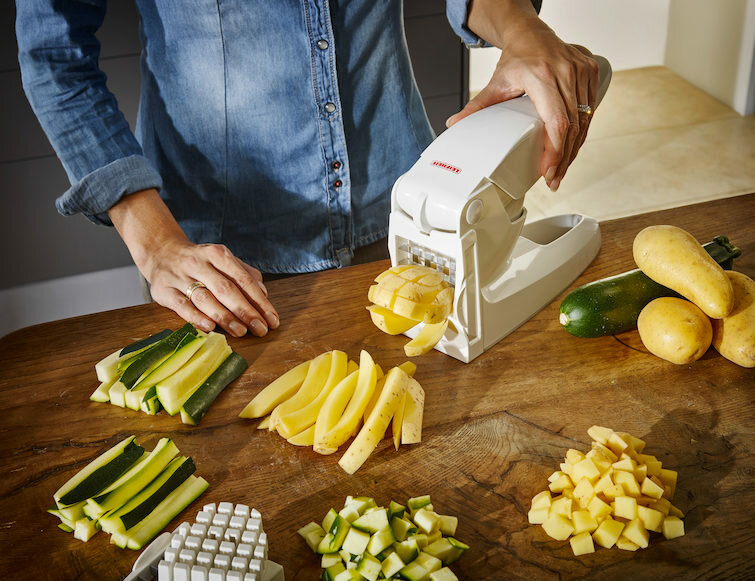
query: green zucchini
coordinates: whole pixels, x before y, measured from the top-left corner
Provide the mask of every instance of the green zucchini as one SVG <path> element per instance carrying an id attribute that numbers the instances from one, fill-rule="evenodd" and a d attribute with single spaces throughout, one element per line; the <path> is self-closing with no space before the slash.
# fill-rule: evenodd
<path id="1" fill-rule="evenodd" d="M 611 335 L 635 329 L 640 311 L 650 302 L 656 298 L 679 295 L 666 287 L 655 282 L 638 269 L 589 283 L 574 290 L 560 304 L 559 323 L 571 334 L 580 337 L 587 338 Z M 727 237 L 719 236 L 702 247 L 725 269 L 731 269 L 733 260 L 741 255 L 741 250 L 730 243 Z"/>
<path id="2" fill-rule="evenodd" d="M 139 379 L 146 373 L 150 372 L 158 366 L 174 352 L 184 337 L 188 334 L 196 335 L 197 331 L 191 323 L 186 323 L 185 325 L 167 337 L 161 340 L 152 347 L 148 349 L 138 356 L 138 359 L 128 366 L 119 380 L 128 390 L 132 389 Z"/>
<path id="3" fill-rule="evenodd" d="M 58 507 L 63 508 L 86 500 L 96 495 L 116 481 L 125 472 L 144 454 L 144 448 L 135 443 L 134 436 L 130 436 L 91 462 L 68 481 L 53 495 Z"/>
<path id="4" fill-rule="evenodd" d="M 148 348 L 149 346 L 170 335 L 172 331 L 168 328 L 158 333 L 150 336 L 144 339 L 139 340 L 123 348 L 112 353 L 99 362 L 95 366 L 95 370 L 99 381 L 104 382 L 117 378 L 128 360 L 129 363 L 134 357 Z"/>
<path id="5" fill-rule="evenodd" d="M 121 507 L 143 489 L 160 474 L 178 453 L 178 449 L 170 438 L 162 438 L 156 445 L 152 452 L 147 455 L 144 460 L 127 472 L 118 480 L 96 497 L 87 500 L 88 510 L 85 511 L 88 517 L 95 519 L 110 511 Z"/>
<path id="6" fill-rule="evenodd" d="M 135 550 L 139 550 L 166 526 L 183 510 L 187 507 L 207 489 L 209 485 L 207 481 L 202 478 L 191 475 L 164 499 L 152 512 L 149 516 L 141 521 L 126 532 L 117 532 L 113 534 L 113 541 L 118 546 Z"/>
<path id="7" fill-rule="evenodd" d="M 158 505 L 196 470 L 193 460 L 189 457 L 182 456 L 172 460 L 159 476 L 123 506 L 104 515 L 100 520 L 102 529 L 109 533 L 124 532 L 131 528 L 147 517 Z"/>
<path id="8" fill-rule="evenodd" d="M 113 376 L 110 380 L 104 381 L 100 384 L 96 390 L 91 394 L 90 399 L 92 401 L 103 403 L 109 402 L 110 400 L 109 392 L 111 388 L 117 380 L 117 376 Z"/>
<path id="9" fill-rule="evenodd" d="M 240 376 L 248 367 L 247 361 L 238 353 L 232 352 L 210 376 L 189 398 L 184 404 L 181 410 L 181 416 L 184 424 L 197 425 L 216 398 L 229 384 Z"/>
<path id="10" fill-rule="evenodd" d="M 226 341 L 225 336 L 215 332 L 211 332 L 198 350 L 187 363 L 176 372 L 156 385 L 157 394 L 163 408 L 171 415 L 177 414 L 183 405 L 197 388 L 202 385 L 205 381 L 230 354 L 231 350 Z"/>

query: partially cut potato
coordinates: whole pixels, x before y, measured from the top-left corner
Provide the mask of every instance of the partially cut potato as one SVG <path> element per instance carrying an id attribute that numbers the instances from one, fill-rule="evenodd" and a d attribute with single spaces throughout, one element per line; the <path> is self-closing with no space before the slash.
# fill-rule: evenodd
<path id="1" fill-rule="evenodd" d="M 373 323 L 381 330 L 392 335 L 404 333 L 421 322 L 426 324 L 417 337 L 404 348 L 408 356 L 422 355 L 432 349 L 443 336 L 447 328 L 447 320 L 453 308 L 453 289 L 444 278 L 442 274 L 431 268 L 418 265 L 397 265 L 383 272 L 375 279 L 376 283 L 369 288 L 368 298 L 373 304 L 368 307 Z"/>

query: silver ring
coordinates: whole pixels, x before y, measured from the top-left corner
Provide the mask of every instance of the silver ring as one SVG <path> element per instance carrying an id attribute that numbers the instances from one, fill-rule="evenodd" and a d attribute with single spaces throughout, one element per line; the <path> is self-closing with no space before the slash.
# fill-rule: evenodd
<path id="1" fill-rule="evenodd" d="M 190 301 L 192 300 L 192 296 L 195 291 L 200 288 L 206 288 L 205 284 L 197 281 L 193 283 L 189 286 L 185 292 L 186 297 Z"/>
<path id="2" fill-rule="evenodd" d="M 577 109 L 578 113 L 582 113 L 588 116 L 592 115 L 593 111 L 591 107 L 589 105 L 583 104 L 578 104 Z"/>

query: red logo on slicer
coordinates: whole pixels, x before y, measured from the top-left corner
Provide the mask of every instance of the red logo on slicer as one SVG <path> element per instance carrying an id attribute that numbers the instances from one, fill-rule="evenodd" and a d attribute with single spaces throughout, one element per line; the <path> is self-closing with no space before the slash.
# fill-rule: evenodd
<path id="1" fill-rule="evenodd" d="M 456 174 L 462 173 L 460 168 L 459 168 L 444 162 L 436 160 L 431 161 L 431 165 L 443 168 Z"/>

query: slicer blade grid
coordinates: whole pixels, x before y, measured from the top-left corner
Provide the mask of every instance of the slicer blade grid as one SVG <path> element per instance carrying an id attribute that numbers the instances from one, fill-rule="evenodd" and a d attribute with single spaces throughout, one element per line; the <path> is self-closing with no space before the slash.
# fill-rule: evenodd
<path id="1" fill-rule="evenodd" d="M 398 253 L 396 264 L 414 264 L 428 267 L 433 269 L 442 274 L 444 278 L 451 286 L 455 286 L 456 268 L 456 259 L 444 255 L 434 250 L 417 244 L 405 238 L 400 238 L 397 245 Z"/>

